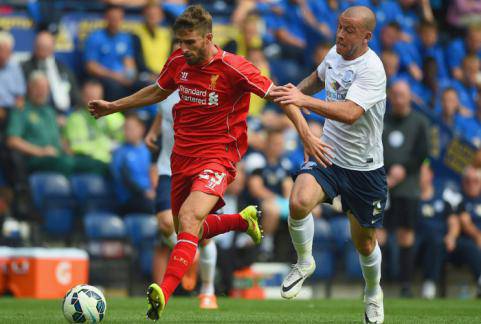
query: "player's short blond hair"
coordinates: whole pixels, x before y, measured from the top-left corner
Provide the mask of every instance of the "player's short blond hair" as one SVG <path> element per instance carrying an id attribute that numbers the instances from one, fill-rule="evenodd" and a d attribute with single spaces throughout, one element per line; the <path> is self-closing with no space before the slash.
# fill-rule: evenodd
<path id="1" fill-rule="evenodd" d="M 211 14 L 200 5 L 192 5 L 187 8 L 176 20 L 174 24 L 173 29 L 174 33 L 180 30 L 195 30 L 204 35 L 208 33 L 212 33 L 212 18 Z"/>
<path id="2" fill-rule="evenodd" d="M 11 49 L 13 49 L 14 45 L 14 39 L 11 34 L 5 31 L 0 31 L 0 44 L 2 44 L 6 45 Z"/>

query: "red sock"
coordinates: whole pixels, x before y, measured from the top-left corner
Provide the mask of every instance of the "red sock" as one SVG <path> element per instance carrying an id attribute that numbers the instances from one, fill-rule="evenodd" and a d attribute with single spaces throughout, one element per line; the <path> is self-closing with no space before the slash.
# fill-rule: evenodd
<path id="1" fill-rule="evenodd" d="M 164 293 L 165 301 L 167 302 L 169 298 L 179 284 L 186 271 L 188 270 L 192 263 L 196 253 L 198 242 L 198 237 L 186 232 L 178 233 L 177 239 L 177 243 L 173 248 L 161 286 L 162 292 Z"/>
<path id="2" fill-rule="evenodd" d="M 240 214 L 224 214 L 220 215 L 214 214 L 209 214 L 205 220 L 203 224 L 203 234 L 201 239 L 208 239 L 220 234 L 222 234 L 231 231 L 240 231 L 245 232 L 248 227 L 248 223 L 242 218 Z"/>

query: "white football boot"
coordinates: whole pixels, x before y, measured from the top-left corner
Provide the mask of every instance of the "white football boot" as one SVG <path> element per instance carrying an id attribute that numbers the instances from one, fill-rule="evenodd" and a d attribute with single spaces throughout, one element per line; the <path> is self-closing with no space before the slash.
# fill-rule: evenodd
<path id="1" fill-rule="evenodd" d="M 283 281 L 281 288 L 281 296 L 286 299 L 290 299 L 296 297 L 300 291 L 302 287 L 303 282 L 315 271 L 316 267 L 315 261 L 313 257 L 311 257 L 311 263 L 307 266 L 301 265 L 297 263 L 293 265 L 290 271 Z"/>

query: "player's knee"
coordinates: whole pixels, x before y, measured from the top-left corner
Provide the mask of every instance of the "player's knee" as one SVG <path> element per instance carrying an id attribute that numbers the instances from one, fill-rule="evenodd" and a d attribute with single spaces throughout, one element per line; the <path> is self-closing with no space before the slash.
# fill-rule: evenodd
<path id="1" fill-rule="evenodd" d="M 365 239 L 356 240 L 355 239 L 354 244 L 357 250 L 360 254 L 364 256 L 368 256 L 373 252 L 376 245 L 376 240 L 373 238 L 367 238 Z"/>
<path id="2" fill-rule="evenodd" d="M 307 215 L 310 211 L 311 207 L 311 202 L 309 198 L 304 195 L 300 194 L 292 194 L 289 200 L 289 206 L 291 217 L 296 218 L 303 217 Z"/>

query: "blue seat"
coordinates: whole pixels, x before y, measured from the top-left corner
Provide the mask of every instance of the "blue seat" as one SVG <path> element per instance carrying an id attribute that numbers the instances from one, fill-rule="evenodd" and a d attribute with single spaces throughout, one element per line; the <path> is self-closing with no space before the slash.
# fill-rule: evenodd
<path id="1" fill-rule="evenodd" d="M 343 216 L 337 216 L 329 219 L 329 224 L 331 233 L 331 237 L 336 251 L 340 251 L 344 249 L 347 243 L 351 241 L 350 232 L 350 227 L 348 218 Z"/>
<path id="2" fill-rule="evenodd" d="M 61 174 L 46 172 L 32 174 L 29 179 L 31 193 L 35 206 L 40 209 L 55 208 L 61 208 L 72 207 L 72 196 L 70 184 L 67 178 Z"/>
<path id="3" fill-rule="evenodd" d="M 157 220 L 155 216 L 148 214 L 127 214 L 124 219 L 124 221 L 126 228 L 126 232 L 132 244 L 136 248 L 144 248 L 142 247 L 153 245 L 158 231 Z"/>
<path id="4" fill-rule="evenodd" d="M 140 251 L 139 256 L 140 267 L 142 274 L 146 276 L 150 276 L 152 273 L 152 267 L 154 251 L 154 247 L 152 246 L 153 247 L 146 248 Z"/>
<path id="5" fill-rule="evenodd" d="M 43 219 L 43 227 L 48 234 L 59 236 L 68 237 L 73 229 L 75 213 L 74 212 L 74 202 L 72 198 L 70 183 L 66 177 L 61 174 L 48 172 L 33 173 L 29 179 L 31 193 L 33 201 Z"/>
<path id="6" fill-rule="evenodd" d="M 345 269 L 347 278 L 355 280 L 361 279 L 363 278 L 362 273 L 362 272 L 359 261 L 359 255 L 351 241 L 350 243 L 346 245 L 344 253 Z"/>
<path id="7" fill-rule="evenodd" d="M 87 238 L 91 240 L 116 239 L 123 239 L 126 233 L 125 226 L 123 220 L 118 216 L 114 214 L 108 213 L 97 213 L 93 212 L 85 215 L 84 220 L 84 227 Z"/>
<path id="8" fill-rule="evenodd" d="M 333 252 L 328 249 L 322 248 L 323 249 L 313 248 L 313 256 L 316 262 L 316 269 L 311 277 L 312 280 L 326 280 L 332 278 L 334 273 L 334 265 L 335 265 Z"/>
<path id="9" fill-rule="evenodd" d="M 57 236 L 68 236 L 71 232 L 73 228 L 75 214 L 71 208 L 53 208 L 45 210 L 42 214 L 43 222 L 43 227 L 47 233 Z"/>
<path id="10" fill-rule="evenodd" d="M 314 232 L 313 245 L 317 248 L 328 248 L 330 249 L 332 245 L 331 242 L 331 230 L 329 224 L 325 219 L 321 218 L 319 219 L 314 219 Z"/>
<path id="11" fill-rule="evenodd" d="M 115 205 L 110 188 L 106 180 L 102 176 L 95 174 L 77 174 L 79 175 L 74 175 L 70 178 L 71 182 L 72 190 L 73 195 L 77 201 L 83 212 L 111 212 L 115 210 Z"/>

